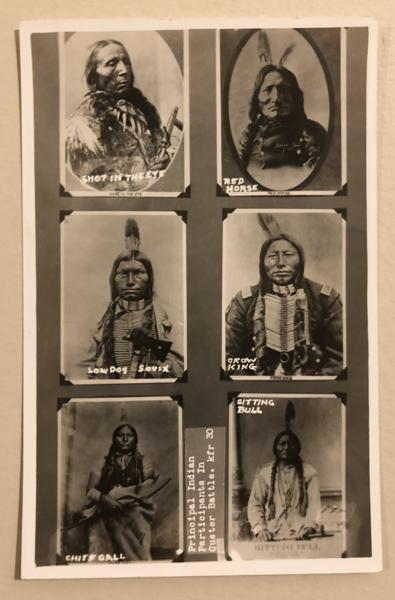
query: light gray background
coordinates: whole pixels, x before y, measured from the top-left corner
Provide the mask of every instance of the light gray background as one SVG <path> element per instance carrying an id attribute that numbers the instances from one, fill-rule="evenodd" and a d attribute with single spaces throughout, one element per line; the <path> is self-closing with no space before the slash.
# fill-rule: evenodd
<path id="1" fill-rule="evenodd" d="M 113 39 L 122 43 L 130 55 L 135 80 L 135 85 L 156 108 L 161 118 L 164 127 L 174 106 L 179 106 L 177 117 L 181 122 L 185 122 L 183 75 L 181 71 L 183 56 L 183 38 L 179 32 L 169 36 L 168 32 L 160 33 L 153 31 L 121 32 L 80 32 L 61 34 L 60 41 L 63 59 L 63 78 L 60 82 L 64 96 L 64 113 L 61 117 L 63 127 L 66 120 L 78 108 L 88 90 L 84 76 L 84 70 L 90 46 L 101 39 Z M 182 148 L 183 132 L 174 127 L 172 137 L 172 144 L 178 148 L 166 172 L 167 176 L 156 181 L 146 189 L 176 191 L 182 187 L 184 153 Z M 79 191 L 95 190 L 83 183 L 66 167 L 66 189 L 77 196 Z M 172 40 L 173 50 L 176 45 L 178 53 L 178 61 L 166 39 Z"/>
<path id="2" fill-rule="evenodd" d="M 109 278 L 114 260 L 119 253 L 125 250 L 124 231 L 125 223 L 128 217 L 134 217 L 139 225 L 141 240 L 140 250 L 148 256 L 152 263 L 154 272 L 154 289 L 156 298 L 165 308 L 173 325 L 170 338 L 173 343 L 173 349 L 184 355 L 184 330 L 185 324 L 184 305 L 184 285 L 186 275 L 183 268 L 184 252 L 183 235 L 185 231 L 185 225 L 179 215 L 169 213 L 161 215 L 149 214 L 94 214 L 84 213 L 72 213 L 64 219 L 61 225 L 63 240 L 63 296 L 64 318 L 63 322 L 64 366 L 63 374 L 69 379 L 83 376 L 83 372 L 76 364 L 85 358 L 92 341 L 92 334 L 111 300 Z"/>
<path id="3" fill-rule="evenodd" d="M 236 150 L 239 139 L 237 132 L 248 125 L 248 112 L 252 86 L 259 67 L 257 56 L 257 35 L 252 30 L 244 29 L 221 32 L 221 47 L 222 117 L 222 178 L 243 176 L 248 180 L 274 190 L 294 189 L 295 185 L 318 194 L 323 190 L 336 192 L 342 187 L 341 174 L 341 149 L 340 76 L 341 56 L 339 27 L 331 29 L 307 27 L 303 29 L 305 36 L 291 29 L 288 34 L 279 30 L 268 30 L 268 34 L 273 43 L 273 61 L 278 62 L 282 52 L 292 40 L 297 44 L 286 62 L 285 67 L 293 66 L 296 74 L 303 83 L 303 90 L 306 100 L 306 113 L 308 118 L 315 118 L 323 125 L 329 121 L 328 142 L 322 162 L 313 170 L 289 166 L 261 170 L 256 162 L 249 164 L 249 170 L 245 171 L 238 157 Z M 319 51 L 323 62 L 319 63 Z M 324 67 L 328 78 L 326 82 Z M 332 102 L 329 107 L 329 96 Z"/>
<path id="4" fill-rule="evenodd" d="M 320 62 L 313 48 L 302 34 L 294 30 L 277 29 L 279 30 L 267 31 L 269 37 L 273 63 L 277 65 L 286 47 L 295 44 L 295 48 L 286 60 L 284 66 L 296 76 L 300 88 L 304 95 L 304 106 L 307 117 L 318 122 L 328 131 L 329 121 L 329 92 L 325 76 Z M 241 134 L 249 122 L 248 110 L 256 76 L 258 72 L 266 63 L 259 61 L 257 49 L 259 32 L 251 36 L 241 51 L 237 59 L 231 76 L 229 92 L 229 112 L 231 127 L 235 145 L 238 146 Z"/>
<path id="5" fill-rule="evenodd" d="M 123 32 L 109 32 L 78 32 L 68 37 L 64 45 L 65 67 L 65 110 L 67 118 L 78 107 L 88 90 L 83 74 L 87 57 L 90 51 L 89 47 L 99 40 L 110 39 L 118 41 L 124 45 L 129 54 L 135 79 L 134 85 L 138 88 L 157 109 L 164 125 L 174 105 L 179 106 L 178 118 L 184 120 L 183 97 L 183 82 L 181 70 L 171 49 L 159 33 L 150 31 Z"/>
<path id="6" fill-rule="evenodd" d="M 341 400 L 333 397 L 327 398 L 316 397 L 312 398 L 302 397 L 277 398 L 273 396 L 275 406 L 263 406 L 261 415 L 237 414 L 240 430 L 240 440 L 241 462 L 244 484 L 250 490 L 256 473 L 263 465 L 273 460 L 273 441 L 277 434 L 285 429 L 285 409 L 289 399 L 294 403 L 296 419 L 291 423 L 291 429 L 299 438 L 302 448 L 300 456 L 306 462 L 310 464 L 317 470 L 321 489 L 326 488 L 343 490 L 341 416 Z M 251 398 L 259 398 L 251 394 Z"/>
<path id="7" fill-rule="evenodd" d="M 319 283 L 328 285 L 343 295 L 343 246 L 342 235 L 345 222 L 339 213 L 332 211 L 328 213 L 305 213 L 301 212 L 289 213 L 270 213 L 278 223 L 282 231 L 292 236 L 303 246 L 305 253 L 305 276 Z M 224 271 L 224 300 L 226 307 L 233 296 L 242 288 L 253 285 L 259 282 L 259 256 L 262 243 L 267 239 L 258 222 L 256 213 L 243 213 L 237 211 L 228 215 L 224 222 L 224 253 L 226 260 Z"/>
<path id="8" fill-rule="evenodd" d="M 311 44 L 298 32 L 294 30 L 278 30 L 267 31 L 269 39 L 273 64 L 277 65 L 285 49 L 292 44 L 295 46 L 291 53 L 285 61 L 283 65 L 295 75 L 304 97 L 304 107 L 307 118 L 316 121 L 328 132 L 330 110 L 328 85 L 321 63 Z M 248 113 L 255 80 L 259 71 L 266 63 L 259 60 L 257 49 L 259 32 L 250 37 L 242 49 L 236 61 L 230 80 L 228 106 L 231 131 L 236 149 L 240 148 L 240 140 L 242 133 L 250 121 Z M 277 189 L 286 189 L 300 184 L 310 174 L 310 170 L 285 168 L 260 170 L 255 168 L 254 173 L 250 172 L 256 181 L 270 188 Z M 284 187 L 284 179 L 288 185 Z M 285 173 L 289 176 L 285 179 Z"/>

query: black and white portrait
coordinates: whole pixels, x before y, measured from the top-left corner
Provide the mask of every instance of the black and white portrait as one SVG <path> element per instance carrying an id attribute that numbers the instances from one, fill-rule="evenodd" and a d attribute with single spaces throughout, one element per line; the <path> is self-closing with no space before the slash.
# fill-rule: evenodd
<path id="1" fill-rule="evenodd" d="M 233 378 L 255 377 L 272 378 L 334 378 L 342 375 L 345 364 L 345 352 L 343 338 L 344 241 L 345 221 L 342 215 L 334 211 L 272 211 L 236 210 L 224 219 L 224 283 L 223 287 L 225 316 L 224 335 L 225 371 Z"/>
<path id="2" fill-rule="evenodd" d="M 71 400 L 61 406 L 58 414 L 59 456 L 59 488 L 58 553 L 63 563 L 117 563 L 157 560 L 174 560 L 181 544 L 179 478 L 180 408 L 173 399 L 148 398 L 144 399 Z"/>
<path id="3" fill-rule="evenodd" d="M 62 357 L 61 372 L 66 379 L 73 382 L 88 383 L 123 380 L 177 380 L 185 371 L 185 224 L 180 216 L 174 213 L 76 213 L 66 215 L 61 224 L 62 246 Z"/>
<path id="4" fill-rule="evenodd" d="M 131 32 L 80 32 L 66 35 L 63 48 L 63 118 L 61 135 L 63 140 L 64 186 L 72 195 L 107 193 L 133 193 L 151 190 L 179 193 L 185 189 L 182 141 L 184 126 L 184 61 L 182 32 L 135 31 Z"/>
<path id="5" fill-rule="evenodd" d="M 340 557 L 345 550 L 344 531 L 345 524 L 344 501 L 344 451 L 343 428 L 345 407 L 337 396 L 277 396 L 241 394 L 234 398 L 229 408 L 230 442 L 230 480 L 229 484 L 230 520 L 230 553 L 233 558 L 251 559 L 308 558 Z"/>
<path id="6" fill-rule="evenodd" d="M 224 191 L 230 195 L 249 192 L 256 193 L 263 191 L 286 191 L 304 189 L 336 192 L 342 185 L 341 171 L 339 114 L 340 106 L 340 30 L 333 31 L 333 35 L 315 33 L 312 37 L 303 30 L 268 29 L 248 32 L 221 33 L 222 68 L 228 63 L 226 56 L 231 47 L 232 36 L 234 41 L 233 60 L 228 64 L 227 79 L 223 82 L 222 113 L 222 123 L 227 135 L 223 137 L 222 186 Z M 317 188 L 313 180 L 321 170 L 320 182 Z M 329 57 L 330 69 L 325 57 Z"/>

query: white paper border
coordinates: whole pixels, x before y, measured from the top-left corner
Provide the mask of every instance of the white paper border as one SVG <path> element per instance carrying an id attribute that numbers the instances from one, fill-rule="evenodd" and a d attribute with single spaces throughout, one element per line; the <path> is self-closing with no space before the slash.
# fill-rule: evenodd
<path id="1" fill-rule="evenodd" d="M 378 366 L 377 235 L 377 98 L 377 22 L 370 18 L 327 17 L 323 18 L 302 17 L 286 19 L 257 17 L 222 19 L 159 19 L 76 20 L 54 21 L 47 20 L 22 22 L 20 28 L 21 56 L 21 81 L 23 184 L 23 271 L 24 281 L 23 314 L 24 318 L 23 375 L 24 400 L 23 411 L 23 494 L 21 569 L 22 578 L 43 579 L 105 578 L 187 576 L 344 573 L 376 572 L 382 569 L 380 484 L 379 459 Z M 36 287 L 34 138 L 33 85 L 31 43 L 30 34 L 44 32 L 107 30 L 180 29 L 256 28 L 264 18 L 264 28 L 351 27 L 369 27 L 367 90 L 367 152 L 368 297 L 369 373 L 370 481 L 372 556 L 342 559 L 323 559 L 288 561 L 286 565 L 275 561 L 263 571 L 256 562 L 174 563 L 170 565 L 139 563 L 138 572 L 130 573 L 130 565 L 79 565 L 71 569 L 67 566 L 36 567 L 35 562 L 36 482 L 35 477 L 36 441 Z"/>

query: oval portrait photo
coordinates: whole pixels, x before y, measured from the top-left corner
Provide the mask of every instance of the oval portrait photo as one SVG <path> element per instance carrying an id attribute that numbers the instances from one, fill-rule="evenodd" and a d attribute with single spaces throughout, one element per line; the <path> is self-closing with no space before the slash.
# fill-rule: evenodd
<path id="1" fill-rule="evenodd" d="M 305 34 L 297 30 L 268 29 L 253 32 L 242 45 L 229 77 L 228 110 L 228 124 L 231 141 L 243 170 L 252 182 L 258 184 L 267 190 L 291 190 L 301 188 L 319 169 L 326 155 L 331 137 L 332 115 L 331 85 L 324 59 Z"/>
<path id="2" fill-rule="evenodd" d="M 63 142 L 65 169 L 65 189 L 75 195 L 80 191 L 103 192 L 141 192 L 150 188 L 166 191 L 180 191 L 184 190 L 183 171 L 183 156 L 179 157 L 180 167 L 171 170 L 171 186 L 157 188 L 158 184 L 167 174 L 168 169 L 177 158 L 183 137 L 184 119 L 183 40 L 180 32 L 135 31 L 131 32 L 84 32 L 72 34 L 65 38 L 63 69 L 64 94 L 63 99 Z"/>

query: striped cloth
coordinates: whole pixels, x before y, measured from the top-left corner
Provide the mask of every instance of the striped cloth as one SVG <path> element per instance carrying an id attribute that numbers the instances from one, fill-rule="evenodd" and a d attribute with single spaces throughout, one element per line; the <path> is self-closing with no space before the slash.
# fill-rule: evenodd
<path id="1" fill-rule="evenodd" d="M 140 327 L 146 324 L 147 311 L 153 311 L 152 302 L 143 300 L 128 302 L 119 299 L 117 303 L 115 314 L 113 331 L 114 341 L 114 353 L 116 366 L 121 367 L 127 367 L 127 373 L 120 373 L 120 378 L 125 379 L 135 378 L 137 374 L 139 365 L 144 358 L 140 350 L 135 349 L 132 342 L 124 339 L 130 332 L 133 328 Z M 152 336 L 157 337 L 155 325 L 153 321 L 152 330 Z"/>

